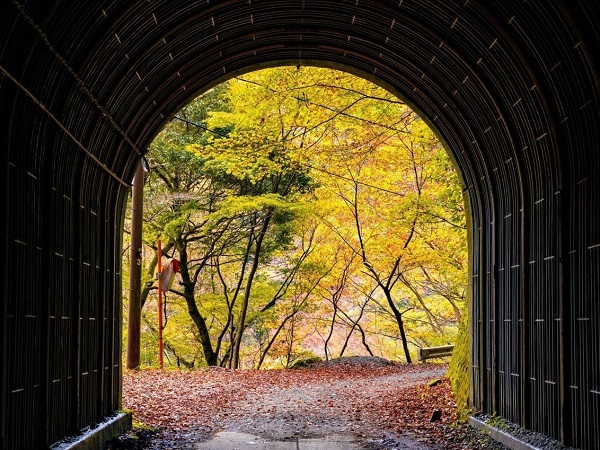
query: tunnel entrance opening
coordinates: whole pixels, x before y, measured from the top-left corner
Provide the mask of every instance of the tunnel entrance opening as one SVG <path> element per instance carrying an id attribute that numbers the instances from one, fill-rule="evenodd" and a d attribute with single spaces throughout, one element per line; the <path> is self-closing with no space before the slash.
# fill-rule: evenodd
<path id="1" fill-rule="evenodd" d="M 465 214 L 460 183 L 442 145 L 418 115 L 397 97 L 365 80 L 337 70 L 297 65 L 247 73 L 218 86 L 181 109 L 153 142 L 145 163 L 147 188 L 144 232 L 146 251 L 134 245 L 130 267 L 146 274 L 142 287 L 130 293 L 130 304 L 152 302 L 143 317 L 146 331 L 141 358 L 132 352 L 126 367 L 137 367 L 142 360 L 157 365 L 157 285 L 153 286 L 157 263 L 155 242 L 161 238 L 165 257 L 178 258 L 181 275 L 173 285 L 168 306 L 172 325 L 163 337 L 168 363 L 187 368 L 206 364 L 237 368 L 288 367 L 312 356 L 327 359 L 358 351 L 394 360 L 415 361 L 417 348 L 453 344 L 462 310 L 466 311 L 467 253 Z M 231 350 L 239 352 L 244 341 L 246 357 L 232 362 Z M 305 345 L 298 341 L 297 333 L 304 334 Z M 465 353 L 463 368 L 469 365 Z"/>

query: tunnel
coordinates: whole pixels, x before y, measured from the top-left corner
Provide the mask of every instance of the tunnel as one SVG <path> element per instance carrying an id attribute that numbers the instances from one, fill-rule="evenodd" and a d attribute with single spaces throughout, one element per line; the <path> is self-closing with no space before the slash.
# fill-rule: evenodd
<path id="1" fill-rule="evenodd" d="M 0 448 L 10 450 L 47 448 L 111 417 L 121 406 L 121 250 L 124 210 L 136 167 L 154 137 L 182 106 L 200 93 L 231 77 L 259 68 L 288 64 L 303 64 L 342 69 L 378 83 L 409 103 L 437 134 L 454 161 L 462 181 L 469 217 L 470 250 L 469 295 L 471 405 L 478 411 L 493 414 L 581 449 L 597 448 L 600 437 L 600 181 L 600 123 L 599 94 L 600 4 L 594 0 L 157 0 L 114 1 L 40 0 L 2 0 L 0 7 L 0 146 L 5 179 L 2 259 Z"/>

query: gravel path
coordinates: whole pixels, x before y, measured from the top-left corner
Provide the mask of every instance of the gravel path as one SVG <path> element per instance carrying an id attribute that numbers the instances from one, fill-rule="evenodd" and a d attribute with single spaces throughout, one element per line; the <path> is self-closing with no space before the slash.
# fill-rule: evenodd
<path id="1" fill-rule="evenodd" d="M 126 372 L 123 378 L 124 407 L 133 410 L 134 420 L 159 429 L 158 433 L 138 432 L 135 440 L 124 436 L 107 449 L 190 449 L 200 442 L 206 442 L 219 432 L 244 433 L 279 442 L 285 442 L 336 436 L 350 436 L 361 448 L 375 450 L 409 449 L 421 450 L 503 448 L 468 427 L 454 425 L 456 411 L 448 381 L 443 379 L 447 368 L 443 365 L 426 364 L 410 365 L 395 365 L 383 360 L 362 357 L 344 359 L 297 370 L 260 371 L 215 369 L 188 371 L 154 371 Z M 440 410 L 441 419 L 432 423 L 430 419 L 434 410 Z M 429 381 L 442 378 L 430 388 Z"/>
<path id="2" fill-rule="evenodd" d="M 373 430 L 369 423 L 362 420 L 357 404 L 371 404 L 376 399 L 396 391 L 399 386 L 405 388 L 426 383 L 433 379 L 443 377 L 446 371 L 446 367 L 434 367 L 421 372 L 405 372 L 376 377 L 337 379 L 311 383 L 307 386 L 294 386 L 282 388 L 278 386 L 268 386 L 264 389 L 250 393 L 238 403 L 236 412 L 217 413 L 224 430 L 246 432 L 260 435 L 276 440 L 292 439 L 296 436 L 307 437 L 317 437 L 340 433 L 353 433 L 361 437 L 377 441 L 384 437 L 381 432 Z M 409 442 L 416 448 L 420 448 L 414 440 L 406 436 L 401 439 Z"/>

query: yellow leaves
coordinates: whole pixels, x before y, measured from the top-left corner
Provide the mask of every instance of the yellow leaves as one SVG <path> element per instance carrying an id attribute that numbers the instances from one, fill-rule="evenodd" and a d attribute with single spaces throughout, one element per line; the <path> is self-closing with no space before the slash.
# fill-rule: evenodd
<path id="1" fill-rule="evenodd" d="M 386 337 L 369 335 L 370 345 L 377 339 L 390 355 L 395 351 L 389 337 L 397 334 L 398 328 L 383 296 L 369 276 L 362 259 L 359 237 L 363 242 L 367 261 L 382 278 L 402 275 L 412 289 L 397 278 L 392 291 L 394 301 L 402 311 L 413 308 L 403 315 L 411 342 L 431 342 L 446 339 L 453 334 L 454 307 L 448 298 L 460 303 L 464 297 L 466 281 L 466 241 L 461 191 L 451 164 L 441 145 L 423 121 L 389 93 L 373 84 L 345 73 L 312 67 L 282 67 L 243 75 L 230 81 L 219 100 L 225 107 L 204 109 L 203 123 L 220 134 L 202 131 L 202 138 L 194 141 L 176 136 L 171 130 L 157 139 L 157 148 L 166 153 L 177 147 L 195 155 L 201 175 L 210 181 L 218 192 L 217 206 L 205 215 L 207 231 L 215 229 L 229 217 L 243 222 L 264 212 L 276 211 L 272 223 L 281 235 L 272 236 L 272 243 L 286 243 L 269 254 L 272 264 L 261 267 L 257 276 L 270 279 L 269 289 L 275 289 L 283 276 L 276 272 L 307 246 L 307 230 L 314 233 L 315 248 L 305 262 L 300 282 L 289 289 L 296 294 L 280 300 L 266 314 L 255 311 L 270 300 L 266 293 L 255 289 L 248 313 L 251 323 L 261 322 L 264 330 L 255 329 L 255 340 L 264 339 L 297 304 L 294 299 L 300 299 L 320 282 L 327 293 L 347 268 L 352 286 L 345 288 L 342 304 L 349 317 L 358 317 L 361 306 L 370 301 L 361 323 L 371 333 L 384 333 Z M 296 331 L 306 328 L 318 331 L 328 314 L 324 299 L 314 291 L 298 319 Z M 203 292 L 198 298 L 207 317 L 223 325 L 227 318 L 220 293 L 215 297 Z M 161 228 L 169 230 L 182 227 L 176 218 Z M 229 268 L 228 283 L 233 285 L 234 271 Z M 274 350 L 288 351 L 285 343 L 278 350 L 275 342 Z"/>
<path id="2" fill-rule="evenodd" d="M 201 146 L 196 144 L 188 145 L 188 149 L 206 158 L 208 167 L 217 167 L 226 174 L 234 176 L 240 179 L 246 179 L 253 183 L 258 182 L 266 177 L 273 176 L 286 169 L 282 164 L 286 159 L 281 146 L 274 142 L 267 140 L 257 132 L 234 131 L 226 138 L 213 138 L 208 141 L 208 145 Z"/>

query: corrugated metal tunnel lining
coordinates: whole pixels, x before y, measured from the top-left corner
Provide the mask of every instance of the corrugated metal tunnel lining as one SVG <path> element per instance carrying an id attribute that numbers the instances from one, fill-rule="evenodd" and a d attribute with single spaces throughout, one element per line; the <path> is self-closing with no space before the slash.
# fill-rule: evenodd
<path id="1" fill-rule="evenodd" d="M 598 97 L 600 11 L 596 1 L 372 0 L 274 0 L 93 2 L 32 0 L 27 2 L 3 0 L 0 6 L 0 145 L 6 180 L 3 266 L 1 376 L 0 442 L 9 449 L 43 448 L 98 421 L 118 409 L 120 402 L 120 253 L 122 210 L 136 163 L 164 122 L 197 93 L 240 72 L 286 62 L 326 65 L 352 71 L 388 87 L 412 104 L 430 122 L 455 159 L 469 198 L 472 222 L 472 385 L 474 406 L 585 449 L 597 446 L 600 421 L 600 183 L 600 119 Z"/>

